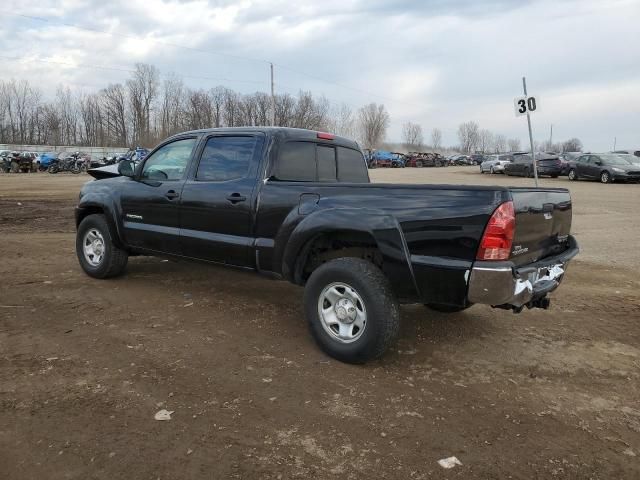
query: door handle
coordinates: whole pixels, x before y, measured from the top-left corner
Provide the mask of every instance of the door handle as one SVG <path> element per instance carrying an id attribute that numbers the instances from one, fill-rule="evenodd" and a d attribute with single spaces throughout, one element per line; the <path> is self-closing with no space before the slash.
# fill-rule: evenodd
<path id="1" fill-rule="evenodd" d="M 242 195 L 238 193 L 234 193 L 226 197 L 227 200 L 233 204 L 240 202 L 242 202 L 246 200 L 246 196 Z"/>
<path id="2" fill-rule="evenodd" d="M 179 194 L 173 190 L 169 190 L 164 196 L 170 200 L 172 200 L 179 197 Z"/>

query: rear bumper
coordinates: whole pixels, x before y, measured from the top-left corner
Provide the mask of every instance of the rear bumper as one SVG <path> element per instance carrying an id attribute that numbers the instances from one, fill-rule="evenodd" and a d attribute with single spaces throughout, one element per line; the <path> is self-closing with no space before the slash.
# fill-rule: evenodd
<path id="1" fill-rule="evenodd" d="M 562 281 L 569 262 L 579 253 L 579 248 L 574 236 L 568 236 L 569 248 L 557 256 L 549 257 L 529 265 L 517 267 L 511 262 L 476 261 L 471 270 L 468 287 L 468 302 L 500 306 L 519 308 L 543 297 L 548 293 L 554 291 Z"/>

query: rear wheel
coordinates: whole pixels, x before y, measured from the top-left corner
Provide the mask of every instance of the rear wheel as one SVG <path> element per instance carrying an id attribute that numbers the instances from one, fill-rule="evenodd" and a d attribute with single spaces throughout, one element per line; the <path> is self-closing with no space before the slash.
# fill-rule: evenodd
<path id="1" fill-rule="evenodd" d="M 305 311 L 311 334 L 324 352 L 341 361 L 349 363 L 362 363 L 381 356 L 395 340 L 398 334 L 400 317 L 398 304 L 392 291 L 390 283 L 379 268 L 372 263 L 358 258 L 338 258 L 323 264 L 314 271 L 306 284 L 304 296 Z"/>
<path id="2" fill-rule="evenodd" d="M 466 310 L 472 306 L 471 304 L 463 307 L 439 304 L 430 303 L 425 305 L 426 307 L 432 310 L 443 313 L 454 313 Z"/>
<path id="3" fill-rule="evenodd" d="M 120 275 L 125 271 L 128 260 L 128 253 L 114 244 L 106 219 L 103 214 L 92 214 L 83 219 L 78 228 L 76 239 L 76 251 L 79 262 L 83 270 L 91 277 L 103 279 Z"/>
<path id="4" fill-rule="evenodd" d="M 568 179 L 573 181 L 578 179 L 577 172 L 576 173 L 575 169 L 570 169 L 568 173 Z"/>
<path id="5" fill-rule="evenodd" d="M 603 171 L 600 176 L 600 179 L 601 183 L 605 184 L 613 182 L 612 181 L 611 176 L 608 171 Z"/>

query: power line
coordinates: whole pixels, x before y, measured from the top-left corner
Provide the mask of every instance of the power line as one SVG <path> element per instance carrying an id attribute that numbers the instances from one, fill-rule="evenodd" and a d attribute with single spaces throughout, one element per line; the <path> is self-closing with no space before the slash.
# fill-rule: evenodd
<path id="1" fill-rule="evenodd" d="M 98 69 L 117 71 L 131 73 L 135 73 L 134 69 L 123 67 L 86 64 L 73 62 L 64 62 L 38 58 L 32 58 L 25 56 L 16 56 L 12 57 L 3 55 L 0 55 L 0 58 L 16 61 L 33 61 L 81 68 Z M 180 75 L 181 77 L 205 80 L 216 82 L 222 81 L 233 82 L 239 82 L 264 85 L 268 82 L 264 81 L 248 80 L 232 79 L 221 77 L 216 78 L 203 76 L 185 75 Z M 164 77 L 169 77 L 171 74 L 163 74 L 159 74 Z"/>
<path id="2" fill-rule="evenodd" d="M 402 104 L 408 106 L 415 107 L 415 104 L 395 99 L 333 81 L 309 74 L 301 70 L 295 69 L 282 64 L 273 63 L 274 65 L 286 70 L 293 72 L 324 83 L 334 85 L 338 87 L 372 97 L 377 97 L 393 103 Z M 113 37 L 124 38 L 139 40 L 140 36 L 126 34 L 120 33 L 116 34 L 107 31 L 65 22 L 53 21 L 47 18 L 27 15 L 11 12 L 3 11 L 4 14 L 38 21 L 70 27 L 91 32 L 105 34 Z M 177 44 L 166 42 L 152 38 L 145 39 L 160 45 L 169 46 L 175 48 L 180 48 L 204 54 L 222 56 L 250 62 L 255 62 L 267 64 L 271 64 L 272 62 L 262 59 L 236 55 Z"/>

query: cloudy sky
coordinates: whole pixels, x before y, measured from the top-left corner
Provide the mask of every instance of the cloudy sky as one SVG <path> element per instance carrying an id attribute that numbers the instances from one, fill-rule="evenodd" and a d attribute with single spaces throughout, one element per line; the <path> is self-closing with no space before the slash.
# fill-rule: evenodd
<path id="1" fill-rule="evenodd" d="M 555 141 L 578 136 L 588 150 L 611 150 L 615 136 L 618 148 L 639 148 L 640 140 L 640 0 L 545 0 L 535 1 L 499 0 L 322 0 L 218 0 L 4 0 L 0 5 L 4 28 L 0 30 L 0 79 L 27 78 L 50 95 L 60 83 L 89 92 L 126 78 L 135 61 L 155 64 L 163 74 L 178 73 L 189 86 L 206 88 L 220 84 L 244 92 L 269 89 L 269 62 L 275 63 L 276 91 L 296 94 L 301 88 L 356 108 L 368 102 L 384 103 L 392 118 L 388 141 L 401 140 L 401 125 L 409 120 L 419 123 L 427 133 L 435 126 L 443 130 L 445 144 L 457 144 L 457 124 L 470 119 L 497 133 L 527 141 L 526 119 L 513 116 L 513 97 L 521 94 L 521 76 L 526 75 L 530 93 L 540 96 L 540 111 L 532 118 L 535 140 L 547 140 L 553 123 Z"/>

